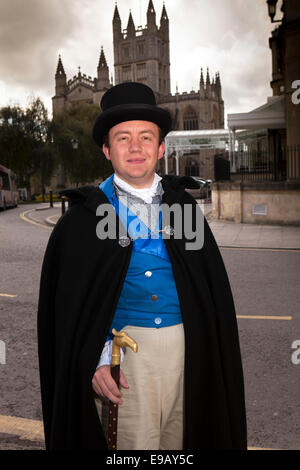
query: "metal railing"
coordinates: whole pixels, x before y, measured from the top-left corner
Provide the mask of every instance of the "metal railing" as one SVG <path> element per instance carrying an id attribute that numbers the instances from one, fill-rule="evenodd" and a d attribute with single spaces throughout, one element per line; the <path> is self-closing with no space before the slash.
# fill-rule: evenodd
<path id="1" fill-rule="evenodd" d="M 241 151 L 236 154 L 236 173 L 241 176 L 242 181 L 252 181 L 256 182 L 273 181 L 300 180 L 300 145 L 291 145 L 281 148 L 276 149 L 273 153 L 266 149 L 256 150 L 258 149 L 250 149 L 244 152 Z"/>
<path id="2" fill-rule="evenodd" d="M 299 180 L 300 178 L 300 145 L 289 145 L 291 146 L 287 146 L 284 150 L 285 159 L 287 163 L 287 179 L 292 180 Z"/>

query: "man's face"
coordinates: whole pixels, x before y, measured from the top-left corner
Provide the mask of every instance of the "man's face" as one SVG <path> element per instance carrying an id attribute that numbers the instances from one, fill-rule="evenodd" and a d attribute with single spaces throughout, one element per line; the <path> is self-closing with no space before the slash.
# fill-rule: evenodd
<path id="1" fill-rule="evenodd" d="M 116 125 L 109 130 L 109 147 L 103 144 L 103 151 L 107 159 L 111 161 L 116 174 L 122 179 L 132 186 L 137 188 L 150 187 L 153 181 L 157 160 L 163 157 L 165 148 L 164 141 L 159 145 L 159 129 L 157 125 L 148 121 L 127 121 Z"/>

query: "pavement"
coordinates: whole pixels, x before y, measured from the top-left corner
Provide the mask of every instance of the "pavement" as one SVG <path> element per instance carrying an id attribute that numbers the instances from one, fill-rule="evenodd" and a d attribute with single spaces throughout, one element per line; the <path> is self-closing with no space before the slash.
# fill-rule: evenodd
<path id="1" fill-rule="evenodd" d="M 294 226 L 238 223 L 221 220 L 215 220 L 212 216 L 212 204 L 206 203 L 198 202 L 207 220 L 219 247 L 237 248 L 270 249 L 281 249 L 300 250 L 300 227 Z M 49 226 L 49 228 L 53 227 L 61 216 L 61 203 L 55 203 L 54 207 L 50 207 L 49 203 L 43 203 L 26 214 L 27 218 L 37 223 Z"/>

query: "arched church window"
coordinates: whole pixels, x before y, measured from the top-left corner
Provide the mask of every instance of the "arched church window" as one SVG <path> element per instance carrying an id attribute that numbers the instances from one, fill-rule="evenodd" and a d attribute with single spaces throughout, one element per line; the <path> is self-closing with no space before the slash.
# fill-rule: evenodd
<path id="1" fill-rule="evenodd" d="M 198 118 L 196 112 L 192 109 L 194 108 L 189 107 L 185 112 L 183 118 L 184 130 L 197 130 L 198 128 Z"/>

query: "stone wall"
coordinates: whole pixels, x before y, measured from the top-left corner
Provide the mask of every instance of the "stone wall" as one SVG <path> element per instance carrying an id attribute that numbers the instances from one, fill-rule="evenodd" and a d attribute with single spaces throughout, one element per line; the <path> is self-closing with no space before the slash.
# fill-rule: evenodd
<path id="1" fill-rule="evenodd" d="M 226 220 L 241 223 L 270 224 L 281 225 L 293 225 L 300 226 L 300 182 L 276 182 L 258 183 L 226 182 L 220 182 L 212 184 L 212 200 L 213 210 L 211 214 L 212 218 L 222 220 Z"/>

